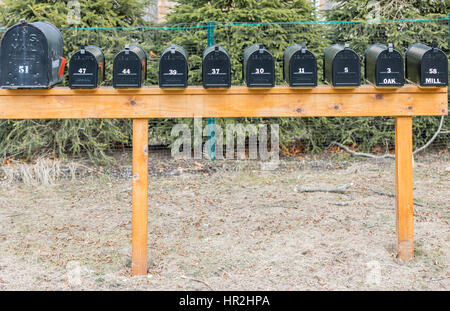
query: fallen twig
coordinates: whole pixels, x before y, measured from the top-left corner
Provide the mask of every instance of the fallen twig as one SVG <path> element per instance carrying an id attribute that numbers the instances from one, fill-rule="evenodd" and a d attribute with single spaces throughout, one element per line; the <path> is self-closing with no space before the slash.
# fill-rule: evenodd
<path id="1" fill-rule="evenodd" d="M 15 214 L 7 215 L 4 217 L 15 217 L 23 215 L 25 213 L 17 213 Z"/>
<path id="2" fill-rule="evenodd" d="M 369 188 L 370 191 L 374 192 L 374 193 L 379 195 L 391 197 L 395 197 L 395 195 L 391 193 L 387 193 L 379 191 Z"/>
<path id="3" fill-rule="evenodd" d="M 193 281 L 204 284 L 204 285 L 208 287 L 209 290 L 214 291 L 214 289 L 206 282 L 202 280 L 192 278 L 184 276 L 181 276 L 182 279 L 185 279 Z"/>
<path id="4" fill-rule="evenodd" d="M 311 188 L 301 187 L 297 188 L 297 191 L 300 192 L 307 192 L 305 193 L 314 192 L 322 192 L 335 193 L 339 193 L 343 194 L 347 192 L 348 188 L 349 188 L 354 185 L 352 184 L 354 183 L 348 183 L 350 184 L 345 184 L 341 186 L 334 188 Z"/>
<path id="5" fill-rule="evenodd" d="M 349 206 L 349 202 L 334 202 L 336 203 L 331 203 L 332 205 L 341 206 Z"/>
<path id="6" fill-rule="evenodd" d="M 423 146 L 414 151 L 413 154 L 414 155 L 422 151 L 428 147 L 437 137 L 441 131 L 444 121 L 444 116 L 442 116 L 440 121 L 440 125 L 439 125 L 438 129 L 431 139 Z"/>
<path id="7" fill-rule="evenodd" d="M 343 149 L 347 152 L 355 156 L 367 157 L 368 158 L 379 159 L 388 158 L 395 159 L 395 155 L 387 154 L 379 156 L 377 155 L 366 153 L 360 152 L 356 152 L 350 149 L 346 146 L 337 142 L 333 141 L 330 145 L 336 145 Z M 439 134 L 446 134 L 449 132 L 447 131 L 441 132 L 444 122 L 444 116 L 442 116 L 440 122 L 439 126 L 437 130 L 430 140 L 424 145 L 413 152 L 413 156 L 420 152 L 424 150 L 432 144 Z"/>
<path id="8" fill-rule="evenodd" d="M 350 149 L 344 145 L 334 141 L 330 143 L 333 145 L 336 145 L 343 149 L 347 152 L 355 156 L 359 156 L 371 158 L 376 159 L 391 158 L 395 158 L 395 156 L 390 154 L 386 154 L 381 156 L 374 155 L 372 154 L 360 152 L 356 152 Z"/>
<path id="9" fill-rule="evenodd" d="M 353 187 L 353 183 L 349 183 L 335 188 L 312 188 L 302 187 L 302 186 L 296 189 L 296 191 L 303 193 L 322 192 L 331 193 L 346 194 L 350 191 L 348 190 L 352 185 Z M 368 188 L 369 190 L 378 195 L 390 197 L 394 198 L 397 196 L 396 195 L 392 193 L 388 193 Z M 423 207 L 427 206 L 415 200 L 413 200 L 414 205 L 422 207 Z M 332 204 L 341 206 L 345 206 L 349 204 L 344 205 L 343 203 L 332 203 Z M 357 191 L 352 191 L 353 192 L 359 192 Z"/>
<path id="10" fill-rule="evenodd" d="M 369 190 L 376 194 L 384 196 L 393 197 L 395 198 L 396 197 L 395 194 L 391 193 L 387 193 L 379 191 L 369 188 Z M 413 204 L 417 206 L 423 207 L 426 206 L 420 203 L 415 200 L 413 200 Z"/>
<path id="11" fill-rule="evenodd" d="M 373 206 L 377 209 L 392 210 L 394 210 L 394 208 L 383 207 L 377 206 Z"/>

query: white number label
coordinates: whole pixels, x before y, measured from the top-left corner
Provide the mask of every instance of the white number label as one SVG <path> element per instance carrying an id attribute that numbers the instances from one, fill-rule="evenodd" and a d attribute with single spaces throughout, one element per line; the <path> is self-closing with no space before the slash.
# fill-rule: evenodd
<path id="1" fill-rule="evenodd" d="M 435 68 L 429 68 L 429 74 L 437 74 L 438 72 L 439 71 Z"/>
<path id="2" fill-rule="evenodd" d="M 391 73 L 392 72 L 391 68 L 388 68 L 386 69 L 387 73 Z"/>
<path id="3" fill-rule="evenodd" d="M 131 69 L 123 69 L 122 73 L 126 75 L 132 74 L 131 73 Z"/>
<path id="4" fill-rule="evenodd" d="M 29 73 L 29 66 L 19 66 L 19 73 Z"/>
<path id="5" fill-rule="evenodd" d="M 169 75 L 177 75 L 177 70 L 169 70 Z"/>
<path id="6" fill-rule="evenodd" d="M 256 68 L 256 74 L 263 74 L 264 72 L 264 68 Z"/>
<path id="7" fill-rule="evenodd" d="M 301 73 L 305 73 L 305 69 L 303 68 L 299 68 L 299 71 L 297 72 Z"/>
<path id="8" fill-rule="evenodd" d="M 212 69 L 212 74 L 214 75 L 218 75 L 220 73 L 220 69 Z"/>
<path id="9" fill-rule="evenodd" d="M 345 67 L 344 70 L 345 73 L 348 73 L 349 72 L 349 68 L 347 67 Z"/>
<path id="10" fill-rule="evenodd" d="M 81 68 L 77 71 L 81 74 L 85 74 L 86 72 L 86 68 Z"/>

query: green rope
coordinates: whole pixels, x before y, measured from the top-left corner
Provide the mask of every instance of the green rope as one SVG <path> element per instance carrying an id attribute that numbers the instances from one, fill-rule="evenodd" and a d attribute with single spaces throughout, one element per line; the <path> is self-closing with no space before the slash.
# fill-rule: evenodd
<path id="1" fill-rule="evenodd" d="M 237 23 L 219 24 L 215 24 L 215 27 L 227 27 L 250 26 L 284 25 L 303 25 L 326 24 L 347 24 L 370 23 L 391 23 L 414 22 L 421 22 L 444 21 L 450 21 L 450 17 L 445 17 L 440 18 L 420 19 L 414 19 L 392 20 L 380 20 L 366 21 L 362 20 L 356 21 L 322 21 L 300 22 L 276 22 L 254 23 Z M 74 28 L 65 28 L 59 29 L 62 31 L 91 30 L 129 30 L 136 29 L 134 30 L 146 29 L 175 30 L 202 29 L 202 28 L 206 29 L 210 26 L 207 24 L 201 24 L 203 25 L 187 26 L 163 26 L 165 25 L 157 26 L 141 26 L 119 27 L 96 27 Z M 5 32 L 5 29 L 1 29 L 0 32 Z"/>
<path id="2" fill-rule="evenodd" d="M 300 22 L 278 22 L 256 23 L 245 23 L 223 24 L 216 24 L 216 27 L 223 27 L 244 26 L 268 25 L 299 25 L 306 24 L 304 25 L 311 24 L 345 24 L 368 23 L 389 23 L 412 22 L 419 22 L 442 21 L 448 21 L 450 20 L 449 16 L 444 18 L 424 19 L 416 19 L 394 20 L 384 20 L 362 21 L 322 21 Z"/>
<path id="3" fill-rule="evenodd" d="M 208 124 L 209 148 L 208 153 L 209 151 L 209 157 L 211 161 L 215 161 L 216 159 L 215 148 L 216 150 L 215 139 L 215 118 L 208 118 Z M 211 46 L 215 44 L 214 30 L 215 24 L 214 22 L 209 22 L 208 24 L 207 41 L 207 46 Z"/>

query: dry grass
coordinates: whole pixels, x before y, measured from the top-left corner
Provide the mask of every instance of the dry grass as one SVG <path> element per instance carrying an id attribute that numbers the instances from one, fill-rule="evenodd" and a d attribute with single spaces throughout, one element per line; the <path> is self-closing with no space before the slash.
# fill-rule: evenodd
<path id="1" fill-rule="evenodd" d="M 151 163 L 149 219 L 149 274 L 145 277 L 130 278 L 131 199 L 130 194 L 131 181 L 126 174 L 107 173 L 89 169 L 90 174 L 81 174 L 67 166 L 82 167 L 77 164 L 42 162 L 35 165 L 3 166 L 0 199 L 0 289 L 7 290 L 61 289 L 125 290 L 132 289 L 155 290 L 250 290 L 396 290 L 403 289 L 448 290 L 450 286 L 450 271 L 448 267 L 450 251 L 449 203 L 450 199 L 449 160 L 446 154 L 416 159 L 414 197 L 424 206 L 415 208 L 415 226 L 416 258 L 408 263 L 395 259 L 395 221 L 394 198 L 374 194 L 369 188 L 385 192 L 394 192 L 393 160 L 354 160 L 350 158 L 310 158 L 300 161 L 287 161 L 276 171 L 261 170 L 258 162 L 221 162 L 211 166 L 204 162 L 196 164 L 153 157 Z M 328 188 L 353 182 L 348 194 L 324 193 L 304 193 L 297 191 L 301 186 Z M 172 175 L 174 168 L 182 173 Z M 122 171 L 129 172 L 129 166 Z"/>
<path id="2" fill-rule="evenodd" d="M 0 180 L 9 184 L 22 183 L 28 186 L 33 186 L 42 185 L 47 186 L 53 184 L 62 178 L 65 179 L 69 177 L 74 181 L 78 176 L 86 174 L 86 171 L 93 170 L 80 162 L 71 161 L 65 162 L 58 160 L 54 160 L 46 158 L 38 158 L 35 162 L 31 163 L 17 162 L 12 164 L 0 166 Z"/>

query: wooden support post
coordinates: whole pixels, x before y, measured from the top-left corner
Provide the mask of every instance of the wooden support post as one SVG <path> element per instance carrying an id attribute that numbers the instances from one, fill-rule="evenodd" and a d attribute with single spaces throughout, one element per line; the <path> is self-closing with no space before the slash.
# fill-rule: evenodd
<path id="1" fill-rule="evenodd" d="M 133 119 L 133 169 L 132 192 L 132 276 L 147 275 L 147 234 L 148 216 L 147 212 L 148 206 L 148 119 Z"/>
<path id="2" fill-rule="evenodd" d="M 411 260 L 414 256 L 413 229 L 413 170 L 412 137 L 412 117 L 407 116 L 405 117 L 396 117 L 395 122 L 395 158 L 396 192 L 396 211 L 398 245 L 397 246 L 397 258 L 404 260 Z"/>

